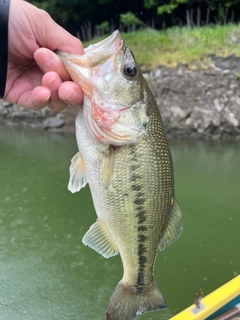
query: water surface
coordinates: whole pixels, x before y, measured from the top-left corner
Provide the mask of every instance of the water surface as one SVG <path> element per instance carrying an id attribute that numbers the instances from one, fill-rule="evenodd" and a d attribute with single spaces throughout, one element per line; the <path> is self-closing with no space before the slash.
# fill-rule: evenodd
<path id="1" fill-rule="evenodd" d="M 0 320 L 98 320 L 105 319 L 105 309 L 109 298 L 122 275 L 122 266 L 119 256 L 105 259 L 81 242 L 82 237 L 96 218 L 88 186 L 73 196 L 67 189 L 69 164 L 72 157 L 77 151 L 75 137 L 62 135 L 27 131 L 1 126 L 0 131 L 0 175 L 1 179 L 0 204 Z M 165 320 L 193 303 L 195 293 L 201 287 L 205 295 L 231 279 L 240 273 L 239 238 L 240 220 L 240 146 L 236 144 L 225 144 L 178 142 L 171 142 L 171 147 L 175 171 L 176 194 L 184 216 L 184 231 L 180 238 L 166 250 L 158 254 L 155 269 L 155 279 L 168 304 L 167 311 L 150 313 L 137 318 L 144 320 Z"/>

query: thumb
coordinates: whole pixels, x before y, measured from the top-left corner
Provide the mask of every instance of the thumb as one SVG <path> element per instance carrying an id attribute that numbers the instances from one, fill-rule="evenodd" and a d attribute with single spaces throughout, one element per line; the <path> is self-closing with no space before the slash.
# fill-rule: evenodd
<path id="1" fill-rule="evenodd" d="M 58 49 L 70 53 L 79 54 L 83 54 L 84 52 L 83 46 L 81 41 L 76 37 L 75 37 L 55 22 L 47 12 L 42 10 L 39 10 L 41 24 L 36 20 L 36 26 L 35 31 L 36 35 L 36 39 L 40 47 L 44 47 L 54 51 Z"/>

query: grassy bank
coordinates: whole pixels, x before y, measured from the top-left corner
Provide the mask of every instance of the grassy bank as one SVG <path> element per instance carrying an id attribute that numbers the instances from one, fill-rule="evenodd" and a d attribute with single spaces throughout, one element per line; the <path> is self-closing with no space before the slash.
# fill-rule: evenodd
<path id="1" fill-rule="evenodd" d="M 162 31 L 150 30 L 146 29 L 141 31 L 137 31 L 132 33 L 122 33 L 122 36 L 125 42 L 134 53 L 138 63 L 147 67 L 154 67 L 158 65 L 175 66 L 179 63 L 187 63 L 193 68 L 197 66 L 206 67 L 209 63 L 209 59 L 206 57 L 210 54 L 215 54 L 221 56 L 228 56 L 232 54 L 240 55 L 240 25 L 228 25 L 224 26 L 215 25 L 198 28 L 194 28 L 190 29 L 186 27 L 179 28 L 172 28 Z M 95 39 L 90 42 L 96 42 L 100 39 Z"/>

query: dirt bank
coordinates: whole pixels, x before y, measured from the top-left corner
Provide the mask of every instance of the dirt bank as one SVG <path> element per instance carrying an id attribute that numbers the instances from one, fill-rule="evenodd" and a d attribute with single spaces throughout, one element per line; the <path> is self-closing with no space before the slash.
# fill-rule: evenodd
<path id="1" fill-rule="evenodd" d="M 145 72 L 144 74 L 154 94 L 160 109 L 166 132 L 169 137 L 183 139 L 231 140 L 240 141 L 240 59 L 234 56 L 226 58 L 213 57 L 213 66 L 207 70 L 198 69 L 196 70 L 190 70 L 188 66 L 180 65 L 175 69 L 166 68 L 161 66 L 149 72 Z M 28 110 L 16 105 L 5 103 L 0 100 L 0 124 L 20 126 L 25 126 L 44 130 L 66 132 L 74 132 L 74 121 L 79 108 L 69 107 L 59 114 L 55 114 L 46 108 L 41 111 Z"/>

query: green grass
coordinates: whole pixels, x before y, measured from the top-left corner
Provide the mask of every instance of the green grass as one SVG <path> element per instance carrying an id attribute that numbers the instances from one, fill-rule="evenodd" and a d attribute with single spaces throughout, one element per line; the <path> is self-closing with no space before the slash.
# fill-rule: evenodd
<path id="1" fill-rule="evenodd" d="M 138 63 L 146 68 L 152 68 L 159 65 L 162 65 L 174 67 L 179 63 L 188 64 L 191 68 L 202 67 L 207 67 L 211 61 L 207 56 L 210 54 L 215 54 L 219 56 L 228 56 L 232 54 L 240 56 L 240 25 L 232 25 L 230 24 L 225 26 L 216 25 L 212 25 L 199 28 L 194 28 L 190 29 L 186 27 L 179 28 L 179 27 L 167 29 L 163 31 L 149 30 L 147 29 L 130 33 L 122 33 L 122 37 L 129 48 L 133 51 Z M 91 43 L 98 42 L 100 38 L 91 41 Z"/>

